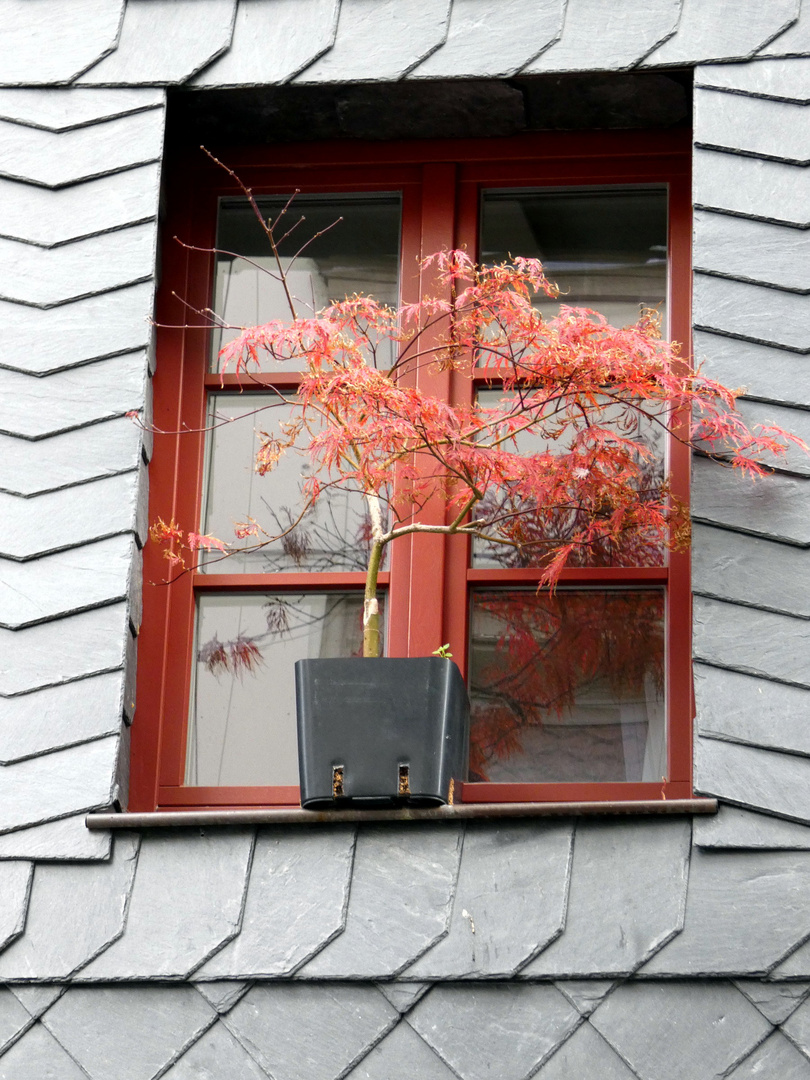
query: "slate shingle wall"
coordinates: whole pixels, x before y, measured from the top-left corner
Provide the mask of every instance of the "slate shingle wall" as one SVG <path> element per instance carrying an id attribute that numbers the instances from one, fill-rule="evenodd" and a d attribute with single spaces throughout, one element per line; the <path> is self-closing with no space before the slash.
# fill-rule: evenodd
<path id="1" fill-rule="evenodd" d="M 807 434 L 809 402 L 810 3 L 788 0 L 728 5 L 685 0 L 609 5 L 597 0 L 499 0 L 444 0 L 36 0 L 0 1 L 0 747 L 0 1080 L 239 1077 L 276 1080 L 539 1077 L 543 1080 L 678 1080 L 810 1077 L 810 806 L 808 778 L 808 463 L 795 453 L 769 482 L 752 486 L 695 461 L 695 647 L 698 694 L 697 786 L 722 801 L 717 817 L 307 828 L 175 830 L 110 835 L 85 829 L 83 813 L 122 796 L 134 666 L 149 439 L 125 414 L 149 409 L 150 335 L 165 87 L 469 78 L 695 65 L 695 349 L 712 375 L 745 388 L 744 413 Z"/>

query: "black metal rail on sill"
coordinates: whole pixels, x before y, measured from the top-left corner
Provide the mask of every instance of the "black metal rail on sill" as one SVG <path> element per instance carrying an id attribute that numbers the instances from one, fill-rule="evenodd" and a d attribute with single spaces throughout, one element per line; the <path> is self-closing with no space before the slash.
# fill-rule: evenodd
<path id="1" fill-rule="evenodd" d="M 294 825 L 371 822 L 440 821 L 457 821 L 475 819 L 593 816 L 700 814 L 714 814 L 717 810 L 717 800 L 710 798 L 556 803 L 465 803 L 426 809 L 349 809 L 329 811 L 311 811 L 298 808 L 274 809 L 215 809 L 127 813 L 99 812 L 88 814 L 85 820 L 88 829 L 135 829 L 161 827 L 261 824 L 266 825 Z"/>

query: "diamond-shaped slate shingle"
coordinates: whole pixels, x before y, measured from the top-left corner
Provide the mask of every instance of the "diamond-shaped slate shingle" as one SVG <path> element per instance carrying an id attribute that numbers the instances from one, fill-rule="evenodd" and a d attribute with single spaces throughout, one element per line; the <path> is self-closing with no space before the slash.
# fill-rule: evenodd
<path id="1" fill-rule="evenodd" d="M 112 800 L 119 741 L 117 737 L 108 737 L 0 767 L 0 832 L 7 832 L 91 810 L 108 807 Z"/>
<path id="2" fill-rule="evenodd" d="M 0 701 L 0 764 L 40 754 L 45 751 L 118 731 L 122 713 L 122 676 L 120 672 L 112 672 L 91 678 Z"/>
<path id="3" fill-rule="evenodd" d="M 448 933 L 406 972 L 415 979 L 503 975 L 513 973 L 559 933 L 563 925 L 567 899 L 572 831 L 571 823 L 528 822 L 468 824 L 464 838 L 459 876 Z"/>
<path id="4" fill-rule="evenodd" d="M 363 828 L 358 835 L 345 930 L 299 971 L 304 978 L 383 977 L 396 974 L 416 959 L 446 932 L 458 872 L 461 841 L 461 831 L 455 826 L 388 826 Z"/>
<path id="5" fill-rule="evenodd" d="M 531 976 L 575 976 L 623 974 L 635 970 L 682 927 L 688 871 L 690 824 L 685 818 L 668 821 L 635 821 L 631 828 L 625 823 L 579 822 L 576 829 L 570 891 L 564 930 L 522 973 Z"/>
<path id="6" fill-rule="evenodd" d="M 216 1023 L 201 1036 L 163 1076 L 165 1080 L 267 1080 L 267 1075 L 221 1022 Z"/>
<path id="7" fill-rule="evenodd" d="M 698 68 L 695 73 L 695 86 L 705 87 L 803 104 L 810 104 L 810 64 L 806 57 L 788 60 L 764 60 L 756 59 L 746 64 L 722 65 L 707 65 Z M 774 43 L 774 47 L 788 36 L 789 31 Z M 810 46 L 810 35 L 808 35 L 808 46 Z M 805 22 L 810 23 L 805 14 Z"/>
<path id="8" fill-rule="evenodd" d="M 810 879 L 810 852 L 744 852 L 706 853 L 693 848 L 691 861 L 684 930 L 642 968 L 644 976 L 709 975 L 748 975 L 766 973 L 790 950 L 810 934 L 810 907 L 806 904 Z"/>
<path id="9" fill-rule="evenodd" d="M 662 66 L 692 63 L 710 59 L 744 59 L 752 55 L 796 21 L 799 7 L 797 0 L 770 0 L 767 5 L 746 4 L 737 6 L 734 19 L 729 20 L 727 9 L 721 4 L 711 4 L 701 0 L 684 0 L 677 32 L 659 48 L 645 59 L 644 66 Z"/>
<path id="10" fill-rule="evenodd" d="M 348 1080 L 424 1080 L 456 1080 L 456 1076 L 406 1021 L 402 1021 L 377 1044 L 348 1075 Z"/>
<path id="11" fill-rule="evenodd" d="M 806 942 L 793 952 L 780 964 L 773 969 L 772 974 L 774 978 L 785 979 L 810 979 L 810 943 Z M 803 1047 L 810 1057 L 810 1011 L 805 1010 L 801 1023 L 803 1030 L 807 1032 Z"/>
<path id="12" fill-rule="evenodd" d="M 407 1020 L 450 1067 L 465 1080 L 490 1080 L 495 1075 L 501 1080 L 521 1080 L 533 1074 L 538 1065 L 555 1049 L 580 1021 L 579 1014 L 561 993 L 549 984 L 476 984 L 439 985 L 423 998 Z"/>
<path id="13" fill-rule="evenodd" d="M 110 949 L 82 972 L 82 978 L 96 981 L 142 978 L 176 978 L 186 976 L 238 932 L 240 923 L 253 837 L 251 830 L 212 830 L 208 833 L 181 831 L 145 834 L 142 844 L 124 934 Z"/>
<path id="14" fill-rule="evenodd" d="M 770 476 L 767 483 L 755 483 L 751 479 L 722 468 L 709 460 L 697 458 L 693 463 L 692 510 L 693 518 L 699 522 L 724 526 L 751 534 L 800 545 L 810 545 L 810 487 L 807 480 L 778 474 Z"/>
<path id="15" fill-rule="evenodd" d="M 771 1023 L 775 1025 L 782 1024 L 799 1006 L 810 990 L 810 983 L 787 982 L 780 984 L 755 980 L 734 980 L 734 983 Z"/>
<path id="16" fill-rule="evenodd" d="M 694 219 L 693 264 L 695 268 L 738 279 L 775 285 L 786 289 L 804 291 L 810 290 L 810 237 L 806 231 L 756 220 L 698 210 Z"/>
<path id="17" fill-rule="evenodd" d="M 165 91 L 154 88 L 81 89 L 79 88 L 38 88 L 0 89 L 0 119 L 50 131 L 64 131 L 164 105 Z"/>
<path id="18" fill-rule="evenodd" d="M 27 985 L 16 985 L 10 989 L 14 995 L 27 1011 L 31 1017 L 38 1018 L 59 998 L 67 987 L 58 985 L 54 986 L 29 984 Z"/>
<path id="19" fill-rule="evenodd" d="M 168 84 L 181 82 L 197 73 L 230 46 L 237 0 L 191 0 L 128 0 L 118 48 L 78 80 L 79 85 L 152 84 Z"/>
<path id="20" fill-rule="evenodd" d="M 694 172 L 693 197 L 696 206 L 726 210 L 733 213 L 804 227 L 810 223 L 810 207 L 807 202 L 810 189 L 810 170 L 776 161 L 764 160 L 712 150 L 696 148 L 693 155 Z"/>
<path id="21" fill-rule="evenodd" d="M 0 1080 L 87 1080 L 87 1075 L 64 1050 L 42 1024 L 35 1024 L 0 1057 Z"/>
<path id="22" fill-rule="evenodd" d="M 590 1015 L 607 994 L 616 984 L 615 980 L 587 979 L 566 979 L 558 981 L 555 985 L 572 1003 L 584 1018 Z"/>
<path id="23" fill-rule="evenodd" d="M 8 988 L 0 987 L 0 1056 L 4 1049 L 28 1027 L 33 1023 L 32 1017 Z"/>
<path id="24" fill-rule="evenodd" d="M 757 849 L 768 850 L 810 850 L 810 827 L 793 822 L 727 805 L 722 805 L 716 815 L 696 818 L 693 827 L 694 844 L 702 848 L 716 849 L 735 848 L 749 850 Z"/>
<path id="25" fill-rule="evenodd" d="M 807 785 L 810 780 L 810 759 L 714 739 L 701 738 L 696 747 L 695 774 L 695 790 L 710 794 L 748 808 L 757 809 L 804 823 L 810 822 L 810 792 Z"/>
<path id="26" fill-rule="evenodd" d="M 349 1071 L 351 1065 L 364 1057 L 367 1052 L 398 1019 L 398 1013 L 373 986 L 358 984 L 310 984 L 274 982 L 255 986 L 222 1021 L 270 1076 L 287 1080 L 333 1080 Z"/>
<path id="27" fill-rule="evenodd" d="M 799 1052 L 784 1035 L 777 1031 L 772 1034 L 735 1068 L 727 1076 L 727 1080 L 763 1080 L 767 1077 L 772 1077 L 776 1080 L 810 1080 L 810 1061 Z"/>
<path id="28" fill-rule="evenodd" d="M 695 117 L 694 140 L 699 145 L 742 152 L 749 155 L 803 165 L 810 163 L 810 136 L 804 106 L 744 95 L 697 89 L 695 93 Z"/>
<path id="29" fill-rule="evenodd" d="M 88 364 L 92 360 L 115 357 L 145 349 L 151 341 L 152 331 L 148 321 L 153 311 L 154 282 L 150 281 L 49 309 L 34 308 L 0 300 L 0 316 L 5 330 L 0 343 L 0 368 L 35 375 L 49 375 Z M 68 416 L 59 424 L 41 429 L 43 419 L 51 424 L 46 412 L 33 429 L 41 434 L 75 426 Z M 36 350 L 31 347 L 31 341 L 37 341 Z"/>
<path id="30" fill-rule="evenodd" d="M 699 327 L 719 330 L 731 335 L 764 343 L 771 343 L 798 351 L 810 352 L 810 328 L 807 323 L 810 312 L 810 297 L 735 281 L 697 274 L 694 279 L 693 320 Z"/>
<path id="31" fill-rule="evenodd" d="M 632 18 L 627 8 L 606 6 L 599 0 L 568 0 L 561 39 L 525 69 L 525 74 L 590 70 L 623 70 L 634 66 L 675 32 L 680 14 L 681 0 L 658 0 L 633 7 Z"/>
<path id="32" fill-rule="evenodd" d="M 336 37 L 332 47 L 294 80 L 305 83 L 334 83 L 358 81 L 391 81 L 403 76 L 436 49 L 446 38 L 451 4 L 449 0 L 416 0 L 406 6 L 396 0 L 377 0 L 372 5 L 363 0 L 341 0 Z"/>
<path id="33" fill-rule="evenodd" d="M 28 858 L 47 861 L 51 860 L 62 861 L 68 860 L 95 861 L 109 859 L 111 850 L 111 833 L 87 830 L 84 813 L 78 815 L 0 835 L 0 859 L 11 859 Z"/>
<path id="34" fill-rule="evenodd" d="M 559 38 L 563 25 L 563 5 L 560 0 L 540 0 L 536 3 L 525 0 L 502 0 L 495 8 L 486 0 L 453 0 L 447 37 L 444 43 L 412 71 L 409 77 L 438 79 L 454 77 L 497 78 L 515 73 L 549 47 Z"/>
<path id="35" fill-rule="evenodd" d="M 277 84 L 289 80 L 330 48 L 335 36 L 340 0 L 276 0 L 271 5 L 262 0 L 240 0 L 237 8 L 231 47 L 190 81 L 193 86 L 223 86 Z M 283 47 L 267 48 L 268 41 L 283 43 Z"/>
<path id="36" fill-rule="evenodd" d="M 0 85 L 56 83 L 69 81 L 115 47 L 125 0 L 71 0 L 70 5 L 57 0 L 38 0 L 34 16 L 31 4 L 25 0 L 3 0 L 0 11 L 3 29 L 3 48 L 0 60 Z"/>
<path id="37" fill-rule="evenodd" d="M 159 169 L 156 163 L 56 190 L 39 187 L 16 180 L 0 179 L 0 236 L 49 247 L 110 230 L 117 230 L 156 217 L 159 188 Z"/>
<path id="38" fill-rule="evenodd" d="M 41 185 L 45 187 L 56 188 L 159 160 L 162 154 L 164 123 L 164 109 L 153 109 L 66 132 L 49 132 L 0 120 L 0 175 Z"/>
<path id="39" fill-rule="evenodd" d="M 0 872 L 0 949 L 4 948 L 21 934 L 25 924 L 33 870 L 31 862 L 19 861 L 5 865 Z"/>
<path id="40" fill-rule="evenodd" d="M 600 1080 L 637 1080 L 636 1076 L 599 1033 L 589 1023 L 580 1026 L 535 1075 L 538 1080 L 584 1080 L 589 1077 Z"/>
<path id="41" fill-rule="evenodd" d="M 208 1027 L 217 1014 L 191 987 L 165 987 L 133 986 L 129 987 L 72 987 L 45 1015 L 42 1022 L 93 1080 L 149 1080 L 158 1074 Z"/>
<path id="42" fill-rule="evenodd" d="M 680 1080 L 723 1076 L 730 1067 L 749 1053 L 771 1030 L 770 1025 L 745 997 L 728 982 L 627 983 L 617 988 L 591 1017 L 590 1022 L 640 1077 L 653 1077 L 657 1080 Z"/>
<path id="43" fill-rule="evenodd" d="M 290 974 L 340 932 L 344 926 L 354 847 L 354 831 L 349 827 L 328 826 L 323 829 L 299 830 L 269 829 L 258 831 L 240 934 L 196 973 L 196 978 Z"/>
<path id="44" fill-rule="evenodd" d="M 204 983 L 197 983 L 196 987 L 206 1000 L 221 1014 L 227 1013 L 251 986 L 246 982 L 231 980 L 221 980 L 216 982 Z"/>
<path id="45" fill-rule="evenodd" d="M 810 1055 L 810 1001 L 804 1001 L 788 1018 L 783 1025 L 783 1030 L 808 1058 Z M 805 957 L 808 951 L 805 949 Z M 806 960 L 804 967 L 807 968 Z"/>
<path id="46" fill-rule="evenodd" d="M 377 988 L 381 991 L 390 1003 L 402 1014 L 408 1012 L 416 1003 L 431 987 L 431 983 L 409 982 L 398 980 L 394 982 L 386 982 L 377 984 Z"/>
<path id="47" fill-rule="evenodd" d="M 123 928 L 126 903 L 131 886 L 137 852 L 137 837 L 119 832 L 110 863 L 38 864 L 35 873 L 24 934 L 0 955 L 0 980 L 64 980 L 118 936 Z"/>

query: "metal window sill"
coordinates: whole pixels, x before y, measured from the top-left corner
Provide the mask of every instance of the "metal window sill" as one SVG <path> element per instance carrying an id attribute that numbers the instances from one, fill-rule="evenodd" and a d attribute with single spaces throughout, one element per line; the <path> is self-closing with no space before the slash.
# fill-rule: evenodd
<path id="1" fill-rule="evenodd" d="M 86 826 L 91 830 L 259 824 L 264 825 L 298 825 L 353 822 L 458 821 L 472 819 L 529 818 L 579 816 L 638 816 L 716 813 L 718 805 L 714 798 L 687 798 L 687 799 L 584 802 L 510 803 L 464 803 L 428 809 L 358 810 L 310 811 L 299 808 L 261 809 L 197 810 L 133 813 L 90 813 L 85 818 Z"/>

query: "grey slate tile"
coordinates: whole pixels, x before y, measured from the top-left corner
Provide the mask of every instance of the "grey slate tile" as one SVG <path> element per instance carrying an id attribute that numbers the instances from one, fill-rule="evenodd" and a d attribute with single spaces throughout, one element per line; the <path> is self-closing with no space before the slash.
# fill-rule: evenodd
<path id="1" fill-rule="evenodd" d="M 33 1023 L 32 1017 L 7 987 L 0 987 L 0 1056 L 5 1048 Z"/>
<path id="2" fill-rule="evenodd" d="M 231 47 L 221 56 L 190 81 L 193 86 L 273 85 L 285 82 L 297 74 L 330 48 L 335 35 L 340 0 L 276 0 L 271 5 L 264 0 L 240 0 L 237 7 Z M 283 48 L 267 49 L 267 40 L 283 41 Z"/>
<path id="3" fill-rule="evenodd" d="M 52 309 L 39 309 L 0 300 L 0 315 L 4 328 L 3 338 L 0 342 L 0 368 L 35 375 L 48 375 L 87 364 L 93 360 L 144 350 L 150 344 L 152 333 L 148 320 L 153 311 L 154 285 L 152 281 L 102 294 Z M 31 340 L 37 340 L 37 349 L 30 349 Z"/>
<path id="4" fill-rule="evenodd" d="M 771 972 L 772 977 L 779 979 L 810 979 L 810 947 L 806 941 L 801 947 L 791 954 Z M 789 1032 L 796 1042 L 800 1042 L 803 1050 L 810 1051 L 810 1021 L 807 1008 L 803 1006 L 803 1015 L 797 1023 L 797 1028 L 800 1032 L 800 1036 L 796 1036 L 794 1032 Z"/>
<path id="5" fill-rule="evenodd" d="M 584 1023 L 575 1032 L 535 1075 L 538 1080 L 583 1080 L 587 1077 L 598 1077 L 598 1080 L 637 1080 L 636 1076 L 604 1039 L 590 1024 Z"/>
<path id="6" fill-rule="evenodd" d="M 0 119 L 52 131 L 63 131 L 90 125 L 131 113 L 162 106 L 165 99 L 165 91 L 155 88 L 121 88 L 108 90 L 65 88 L 26 88 L 0 89 Z"/>
<path id="7" fill-rule="evenodd" d="M 371 1050 L 348 1075 L 348 1080 L 417 1080 L 455 1080 L 456 1076 L 415 1032 L 406 1021 L 402 1021 Z"/>
<path id="8" fill-rule="evenodd" d="M 4 866 L 0 879 L 0 949 L 4 949 L 22 933 L 26 919 L 34 864 L 26 861 L 15 861 Z"/>
<path id="9" fill-rule="evenodd" d="M 590 979 L 578 980 L 561 980 L 554 985 L 571 1001 L 583 1017 L 588 1017 L 598 1006 L 609 992 L 616 984 L 615 980 Z"/>
<path id="10" fill-rule="evenodd" d="M 804 825 L 731 806 L 721 806 L 716 816 L 697 816 L 693 826 L 694 843 L 698 847 L 717 850 L 729 848 L 767 850 L 810 850 L 810 827 Z"/>
<path id="11" fill-rule="evenodd" d="M 731 213 L 806 227 L 810 224 L 810 210 L 808 206 L 808 194 L 810 190 L 810 170 L 776 161 L 763 160 L 712 150 L 696 148 L 694 154 L 693 200 L 696 206 L 726 210 Z"/>
<path id="12" fill-rule="evenodd" d="M 80 0 L 67 6 L 57 0 L 47 0 L 37 5 L 36 18 L 32 18 L 30 6 L 24 3 L 6 4 L 4 14 L 4 46 L 0 69 L 0 84 L 5 85 L 67 82 L 115 47 L 125 0 Z"/>
<path id="13" fill-rule="evenodd" d="M 684 930 L 643 967 L 644 976 L 732 975 L 749 976 L 765 973 L 810 932 L 810 911 L 806 902 L 807 890 L 810 879 L 810 854 L 788 852 L 741 852 L 707 853 L 695 848 L 692 853 Z M 612 995 L 594 1016 L 599 1017 L 612 1000 Z"/>
<path id="14" fill-rule="evenodd" d="M 38 1018 L 59 998 L 66 988 L 64 985 L 17 985 L 9 989 L 33 1018 Z"/>
<path id="15" fill-rule="evenodd" d="M 703 270 L 738 279 L 771 284 L 787 289 L 810 292 L 810 235 L 807 231 L 756 220 L 697 210 L 694 219 L 693 267 L 698 270 Z"/>
<path id="16" fill-rule="evenodd" d="M 52 132 L 0 121 L 0 175 L 11 178 L 25 180 L 51 188 L 61 187 L 161 159 L 165 110 L 154 109 L 66 132 Z"/>
<path id="17" fill-rule="evenodd" d="M 693 588 L 698 594 L 756 606 L 767 607 L 789 614 L 810 616 L 810 592 L 805 591 L 805 586 L 810 587 L 810 560 L 805 549 L 785 544 L 780 544 L 715 527 L 697 524 L 694 529 L 692 554 Z"/>
<path id="18" fill-rule="evenodd" d="M 807 410 L 781 407 L 773 403 L 743 400 L 738 400 L 738 409 L 744 420 L 752 429 L 758 425 L 766 426 L 775 424 L 787 432 L 804 440 L 810 446 L 810 416 Z M 802 475 L 810 475 L 810 454 L 799 447 L 788 445 L 787 453 L 783 455 L 766 455 L 762 459 L 767 466 Z"/>
<path id="19" fill-rule="evenodd" d="M 810 1002 L 806 1001 L 787 1019 L 783 1026 L 784 1031 L 806 1056 L 810 1057 Z M 803 951 L 807 957 L 806 947 Z"/>
<path id="20" fill-rule="evenodd" d="M 798 0 L 772 0 L 766 5 L 747 4 L 738 6 L 733 20 L 728 20 L 726 9 L 721 5 L 707 4 L 702 0 L 684 0 L 677 33 L 647 58 L 643 66 L 661 66 L 687 64 L 716 59 L 745 59 L 749 57 L 793 23 L 798 15 Z"/>
<path id="21" fill-rule="evenodd" d="M 401 1014 L 408 1012 L 416 1003 L 431 987 L 431 983 L 407 982 L 399 981 L 376 984 L 378 989 L 397 1010 Z"/>
<path id="22" fill-rule="evenodd" d="M 675 819 L 670 821 L 637 821 L 629 828 L 627 823 L 579 822 L 576 829 L 570 890 L 564 931 L 521 973 L 528 976 L 607 976 L 632 972 L 682 928 L 687 881 L 690 832 L 689 821 Z"/>
<path id="23" fill-rule="evenodd" d="M 201 1036 L 163 1076 L 167 1080 L 238 1080 L 267 1080 L 267 1075 L 221 1023 L 216 1023 Z"/>
<path id="24" fill-rule="evenodd" d="M 133 879 L 138 842 L 137 836 L 118 832 L 111 862 L 90 864 L 40 864 L 36 868 L 24 934 L 0 955 L 0 979 L 47 982 L 66 979 L 118 936 L 123 930 L 126 903 Z"/>
<path id="25" fill-rule="evenodd" d="M 526 0 L 504 0 L 495 8 L 486 0 L 453 0 L 447 37 L 445 43 L 410 73 L 410 77 L 425 78 L 449 78 L 456 77 L 495 78 L 510 75 L 518 71 L 556 41 L 563 30 L 563 5 L 560 0 L 541 0 L 531 3 Z"/>
<path id="26" fill-rule="evenodd" d="M 808 503 L 810 496 L 806 479 L 775 475 L 756 481 L 704 459 L 695 459 L 692 465 L 692 518 L 700 523 L 723 525 L 741 532 L 799 545 L 810 544 L 810 519 Z"/>
<path id="27" fill-rule="evenodd" d="M 745 64 L 700 66 L 695 73 L 695 86 L 712 88 L 802 104 L 810 104 L 810 64 L 806 57 L 789 60 L 757 58 Z M 810 26 L 806 10 L 794 26 L 763 51 L 767 53 L 775 49 L 799 28 L 800 22 Z M 810 51 L 810 32 L 808 32 L 806 51 Z"/>
<path id="28" fill-rule="evenodd" d="M 572 823 L 502 822 L 468 824 L 463 844 L 461 863 L 448 933 L 406 972 L 417 979 L 480 977 L 512 974 L 559 933 L 565 920 L 573 829 Z"/>
<path id="29" fill-rule="evenodd" d="M 200 979 L 250 976 L 287 975 L 295 970 L 342 930 L 345 922 L 354 847 L 354 831 L 350 828 L 328 826 L 323 829 L 292 830 L 280 828 L 260 830 L 257 836 L 241 928 L 237 937 L 207 962 L 195 975 Z"/>
<path id="30" fill-rule="evenodd" d="M 698 660 L 750 674 L 763 676 L 810 687 L 810 651 L 804 652 L 810 644 L 810 621 L 734 605 L 697 596 L 694 603 L 694 635 L 693 656 Z"/>
<path id="31" fill-rule="evenodd" d="M 805 352 L 810 351 L 810 297 L 735 281 L 697 274 L 694 278 L 693 321 L 700 328 L 721 331 L 731 335 Z"/>
<path id="32" fill-rule="evenodd" d="M 157 1075 L 209 1026 L 216 1014 L 191 987 L 133 987 L 72 987 L 44 1016 L 43 1023 L 93 1080 L 148 1080 Z"/>
<path id="33" fill-rule="evenodd" d="M 85 428 L 38 440 L 0 434 L 0 491 L 14 495 L 29 496 L 137 469 L 140 463 L 142 433 L 128 417 L 121 417 Z"/>
<path id="34" fill-rule="evenodd" d="M 127 598 L 129 573 L 135 546 L 133 539 L 124 535 L 24 563 L 0 559 L 0 626 L 15 629 Z"/>
<path id="35" fill-rule="evenodd" d="M 227 1013 L 246 992 L 250 988 L 250 984 L 242 981 L 222 980 L 217 982 L 203 983 L 197 983 L 196 987 L 206 1000 L 221 1014 Z"/>
<path id="36" fill-rule="evenodd" d="M 406 8 L 395 0 L 341 0 L 336 36 L 332 48 L 294 80 L 306 83 L 327 83 L 394 80 L 406 74 L 438 47 L 446 39 L 451 0 L 416 0 Z"/>
<path id="37" fill-rule="evenodd" d="M 306 978 L 378 978 L 398 974 L 446 933 L 458 871 L 461 837 L 457 827 L 430 826 L 418 828 L 389 825 L 363 828 L 358 835 L 345 930 L 297 973 Z"/>
<path id="38" fill-rule="evenodd" d="M 560 71 L 603 70 L 623 70 L 634 66 L 676 31 L 681 9 L 681 0 L 659 0 L 629 9 L 607 7 L 599 0 L 568 0 L 561 39 L 525 68 L 526 75 Z"/>
<path id="39" fill-rule="evenodd" d="M 728 1075 L 728 1080 L 761 1080 L 765 1077 L 772 1077 L 779 1080 L 810 1080 L 810 1062 L 779 1032 L 774 1032 Z"/>
<path id="40" fill-rule="evenodd" d="M 128 631 L 126 604 L 114 605 L 79 614 L 19 631 L 0 630 L 0 696 L 24 693 L 40 687 L 58 684 L 91 675 L 120 668 L 124 661 L 125 635 Z M 26 762 L 18 766 L 7 767 L 9 773 L 26 767 Z M 0 786 L 5 786 L 6 780 L 1 780 Z"/>
<path id="41" fill-rule="evenodd" d="M 326 983 L 309 984 L 276 982 L 256 985 L 222 1021 L 269 1075 L 277 1080 L 331 1080 L 349 1071 L 398 1019 L 398 1013 L 373 986 L 358 984 L 337 985 Z"/>
<path id="42" fill-rule="evenodd" d="M 807 690 L 775 683 L 745 675 L 697 664 L 695 668 L 695 686 L 697 697 L 698 728 L 701 733 L 738 742 L 796 752 L 806 755 L 810 754 L 810 732 L 805 718 L 808 704 Z"/>
<path id="43" fill-rule="evenodd" d="M 111 233 L 106 233 L 53 248 L 41 248 L 30 244 L 0 238 L 0 295 L 5 299 L 40 306 L 51 306 L 141 281 L 150 280 L 154 272 L 156 241 L 156 222 L 151 221 Z"/>
<path id="44" fill-rule="evenodd" d="M 108 806 L 111 800 L 118 745 L 117 736 L 97 740 L 3 767 L 0 771 L 0 832 L 11 832 L 27 826 L 45 822 Z"/>
<path id="45" fill-rule="evenodd" d="M 81 814 L 6 834 L 0 835 L 0 859 L 10 859 L 29 858 L 39 860 L 68 861 L 72 860 L 91 861 L 103 861 L 109 859 L 111 850 L 111 833 L 88 830 L 85 825 L 85 815 Z"/>
<path id="46" fill-rule="evenodd" d="M 748 808 L 757 809 L 804 823 L 810 823 L 810 792 L 807 787 L 810 776 L 810 759 L 703 737 L 697 742 L 695 757 L 695 786 L 697 790 Z"/>
<path id="47" fill-rule="evenodd" d="M 36 755 L 55 748 L 118 732 L 122 715 L 122 677 L 120 672 L 113 672 L 5 700 L 0 699 L 0 763 L 4 764 Z"/>
<path id="48" fill-rule="evenodd" d="M 36 1024 L 0 1058 L 0 1080 L 87 1080 L 87 1075 L 73 1060 L 41 1024 Z"/>
<path id="49" fill-rule="evenodd" d="M 156 217 L 159 191 L 159 168 L 156 163 L 69 187 L 52 190 L 14 180 L 0 178 L 0 236 L 48 247 L 114 229 L 118 229 Z"/>
<path id="50" fill-rule="evenodd" d="M 640 1077 L 653 1077 L 657 1080 L 678 1080 L 719 1077 L 758 1044 L 770 1030 L 770 1025 L 742 994 L 725 981 L 701 983 L 628 983 L 618 988 L 597 1011 L 590 1021 Z"/>
<path id="51" fill-rule="evenodd" d="M 803 3 L 798 18 L 795 23 L 768 45 L 758 54 L 762 57 L 788 57 L 805 59 L 810 51 L 810 13 Z"/>
<path id="52" fill-rule="evenodd" d="M 810 364 L 807 356 L 784 350 L 704 332 L 698 331 L 693 334 L 694 355 L 707 375 L 732 387 L 743 387 L 749 396 L 790 405 L 810 406 Z"/>
<path id="53" fill-rule="evenodd" d="M 82 426 L 114 418 L 124 418 L 127 412 L 143 408 L 147 383 L 147 359 L 143 351 L 113 357 L 39 378 L 13 371 L 0 370 L 0 388 L 4 394 L 0 408 L 0 429 L 8 434 L 37 439 L 68 431 L 80 431 L 75 442 L 85 437 Z M 92 440 L 93 432 L 88 432 L 87 437 Z"/>
<path id="54" fill-rule="evenodd" d="M 810 138 L 806 111 L 803 105 L 697 88 L 695 92 L 695 119 L 694 138 L 697 145 L 739 152 L 798 165 L 807 165 L 810 161 Z"/>
<path id="55" fill-rule="evenodd" d="M 214 830 L 197 834 L 184 829 L 173 832 L 160 831 L 144 835 L 123 937 L 82 972 L 82 979 L 96 981 L 147 978 L 184 978 L 217 949 L 237 933 L 240 924 L 253 838 L 252 830 Z"/>
<path id="56" fill-rule="evenodd" d="M 810 990 L 810 984 L 792 982 L 779 984 L 755 980 L 734 980 L 734 983 L 772 1024 L 780 1026 L 797 1009 Z"/>
<path id="57" fill-rule="evenodd" d="M 407 1020 L 457 1075 L 467 1080 L 490 1080 L 495 1075 L 501 1080 L 522 1080 L 531 1075 L 576 1026 L 580 1020 L 579 1014 L 559 991 L 549 984 L 479 983 L 438 986 L 422 999 Z"/>
<path id="58" fill-rule="evenodd" d="M 237 0 L 205 0 L 203 16 L 198 0 L 128 0 L 117 49 L 78 80 L 79 85 L 152 84 L 171 84 L 181 82 L 194 75 L 230 46 Z"/>

